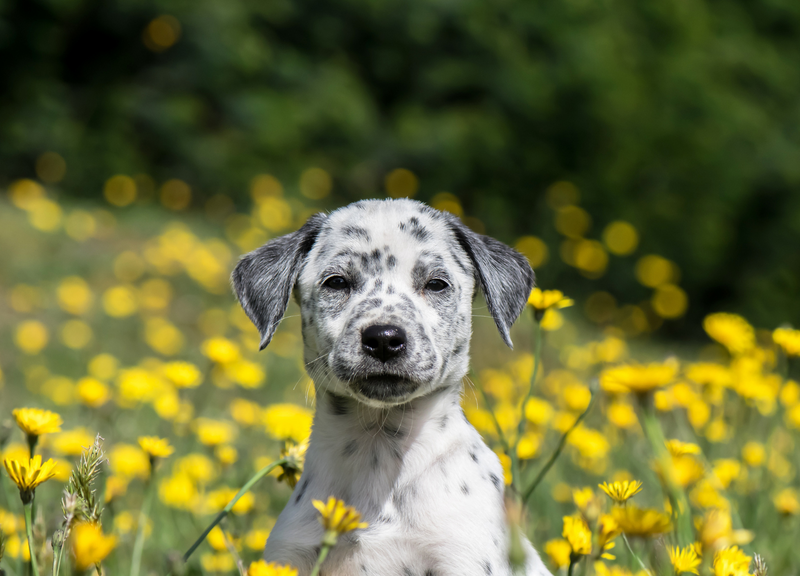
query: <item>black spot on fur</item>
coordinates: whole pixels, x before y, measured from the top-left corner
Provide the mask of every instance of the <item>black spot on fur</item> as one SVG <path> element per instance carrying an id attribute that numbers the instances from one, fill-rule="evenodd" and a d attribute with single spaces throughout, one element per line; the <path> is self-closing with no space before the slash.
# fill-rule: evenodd
<path id="1" fill-rule="evenodd" d="M 409 566 L 403 566 L 403 576 L 414 576 L 413 572 Z"/>
<path id="2" fill-rule="evenodd" d="M 436 576 L 434 571 L 432 570 L 427 570 L 426 569 L 425 576 Z"/>
<path id="3" fill-rule="evenodd" d="M 377 449 L 375 449 L 372 454 L 372 467 L 375 471 L 379 468 L 380 460 L 379 455 Z"/>
<path id="4" fill-rule="evenodd" d="M 448 416 L 449 415 L 445 414 L 439 419 L 438 426 L 439 424 L 439 429 L 442 430 L 446 429 L 448 421 Z"/>
<path id="5" fill-rule="evenodd" d="M 346 444 L 342 452 L 342 456 L 347 457 L 352 456 L 357 451 L 358 445 L 357 440 L 353 439 Z"/>
<path id="6" fill-rule="evenodd" d="M 347 398 L 334 394 L 330 393 L 328 395 L 331 408 L 333 414 L 339 416 L 347 415 L 350 411 L 349 403 Z"/>
<path id="7" fill-rule="evenodd" d="M 389 270 L 393 269 L 395 268 L 397 264 L 397 260 L 395 256 L 393 255 L 389 255 L 386 260 L 386 265 Z"/>
<path id="8" fill-rule="evenodd" d="M 299 489 L 295 498 L 295 503 L 298 503 L 303 497 L 310 481 L 310 477 L 306 477 L 301 484 Z"/>
<path id="9" fill-rule="evenodd" d="M 368 242 L 372 239 L 371 238 L 367 230 L 364 228 L 356 226 L 345 226 L 342 228 L 342 232 L 345 237 L 352 238 L 360 238 Z"/>
<path id="10" fill-rule="evenodd" d="M 464 495 L 469 495 L 470 491 L 468 486 L 466 483 L 462 482 L 461 486 L 461 490 Z"/>
<path id="11" fill-rule="evenodd" d="M 393 295 L 395 292 L 394 287 L 391 285 L 390 284 L 387 288 L 386 293 L 389 295 Z"/>
<path id="12" fill-rule="evenodd" d="M 489 476 L 491 481 L 498 490 L 502 490 L 501 480 L 500 479 L 496 474 L 490 472 Z"/>
<path id="13" fill-rule="evenodd" d="M 485 573 L 487 576 L 491 576 L 493 572 L 491 564 L 488 560 L 484 560 L 483 564 L 483 568 Z"/>
<path id="14" fill-rule="evenodd" d="M 478 462 L 478 458 L 476 453 L 474 451 L 470 451 L 469 454 L 472 460 L 477 463 Z"/>

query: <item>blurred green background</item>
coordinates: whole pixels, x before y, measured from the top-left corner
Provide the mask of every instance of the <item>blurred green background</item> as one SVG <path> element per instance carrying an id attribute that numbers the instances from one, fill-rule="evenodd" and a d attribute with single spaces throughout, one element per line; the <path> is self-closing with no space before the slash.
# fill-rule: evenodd
<path id="1" fill-rule="evenodd" d="M 261 173 L 275 174 L 291 195 L 300 197 L 302 174 L 318 207 L 326 210 L 360 198 L 386 195 L 389 173 L 403 167 L 397 191 L 429 202 L 445 191 L 456 195 L 472 225 L 513 244 L 524 234 L 542 238 L 550 252 L 533 257 L 541 286 L 558 287 L 584 302 L 595 291 L 613 293 L 617 306 L 636 305 L 649 318 L 645 333 L 663 324 L 651 308 L 652 288 L 638 281 L 631 264 L 613 256 L 601 267 L 596 244 L 583 246 L 586 266 L 575 265 L 575 241 L 600 239 L 608 223 L 622 219 L 638 229 L 639 245 L 629 258 L 655 253 L 674 263 L 669 281 L 688 295 L 688 309 L 668 316 L 659 333 L 669 337 L 699 337 L 702 316 L 716 310 L 739 312 L 761 327 L 800 319 L 800 98 L 800 4 L 793 0 L 729 2 L 670 0 L 654 3 L 629 0 L 538 2 L 527 0 L 409 2 L 396 0 L 245 0 L 237 2 L 161 0 L 1 0 L 0 5 L 0 188 L 20 178 L 39 178 L 58 196 L 101 200 L 105 181 L 119 173 L 137 177 L 138 203 L 157 196 L 163 182 L 177 178 L 191 186 L 191 209 L 200 209 L 211 199 L 215 215 L 249 207 L 252 178 Z M 556 228 L 559 207 L 581 205 L 570 235 Z"/>

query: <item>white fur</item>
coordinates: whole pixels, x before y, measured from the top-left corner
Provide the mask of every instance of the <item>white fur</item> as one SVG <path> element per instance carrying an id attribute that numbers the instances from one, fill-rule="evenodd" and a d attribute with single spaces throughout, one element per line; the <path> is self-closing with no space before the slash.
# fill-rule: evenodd
<path id="1" fill-rule="evenodd" d="M 306 576 L 314 563 L 323 530 L 311 502 L 334 496 L 359 510 L 369 527 L 343 536 L 322 567 L 324 576 L 366 575 L 433 576 L 510 575 L 501 464 L 461 411 L 462 379 L 467 372 L 472 302 L 476 286 L 474 264 L 457 240 L 451 220 L 415 201 L 367 201 L 332 212 L 320 229 L 310 252 L 305 257 L 294 289 L 302 310 L 306 366 L 316 386 L 317 406 L 304 473 L 270 535 L 264 555 L 265 560 L 291 564 Z M 394 372 L 416 384 L 400 397 L 380 398 L 362 393 L 354 383 L 365 373 L 374 374 L 376 364 L 361 351 L 361 330 L 374 324 L 399 325 L 409 334 L 406 352 L 392 365 Z M 347 294 L 333 292 L 322 285 L 331 274 L 349 275 L 360 280 Z M 549 575 L 537 554 L 526 541 L 528 575 Z M 445 277 L 450 291 L 444 294 L 419 287 L 429 278 Z M 368 258 L 378 249 L 380 257 Z"/>

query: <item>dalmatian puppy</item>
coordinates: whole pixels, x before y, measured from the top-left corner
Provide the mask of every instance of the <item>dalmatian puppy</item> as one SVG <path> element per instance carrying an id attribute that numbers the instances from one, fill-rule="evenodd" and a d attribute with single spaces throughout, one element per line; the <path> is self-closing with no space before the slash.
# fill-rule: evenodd
<path id="1" fill-rule="evenodd" d="M 409 199 L 360 201 L 328 214 L 315 214 L 297 231 L 271 241 L 241 259 L 231 277 L 239 302 L 261 333 L 261 349 L 268 345 L 294 293 L 301 309 L 305 364 L 316 389 L 316 409 L 304 472 L 269 537 L 264 554 L 266 560 L 290 564 L 307 576 L 316 560 L 323 531 L 311 501 L 336 496 L 357 509 L 370 527 L 343 535 L 321 568 L 324 576 L 464 576 L 509 575 L 508 534 L 504 505 L 503 471 L 497 456 L 483 441 L 461 410 L 462 380 L 468 370 L 472 304 L 476 290 L 481 289 L 503 340 L 510 346 L 509 328 L 523 310 L 535 277 L 525 257 L 502 243 L 469 230 L 458 218 Z M 549 575 L 534 549 L 525 541 L 527 575 Z"/>

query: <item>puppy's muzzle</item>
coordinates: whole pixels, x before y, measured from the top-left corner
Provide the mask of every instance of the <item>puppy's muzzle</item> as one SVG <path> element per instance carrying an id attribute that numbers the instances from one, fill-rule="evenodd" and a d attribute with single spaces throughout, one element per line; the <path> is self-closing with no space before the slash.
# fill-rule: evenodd
<path id="1" fill-rule="evenodd" d="M 398 357 L 405 353 L 407 340 L 405 331 L 401 327 L 390 325 L 375 325 L 365 328 L 362 332 L 361 338 L 363 351 L 369 356 L 385 363 Z"/>

